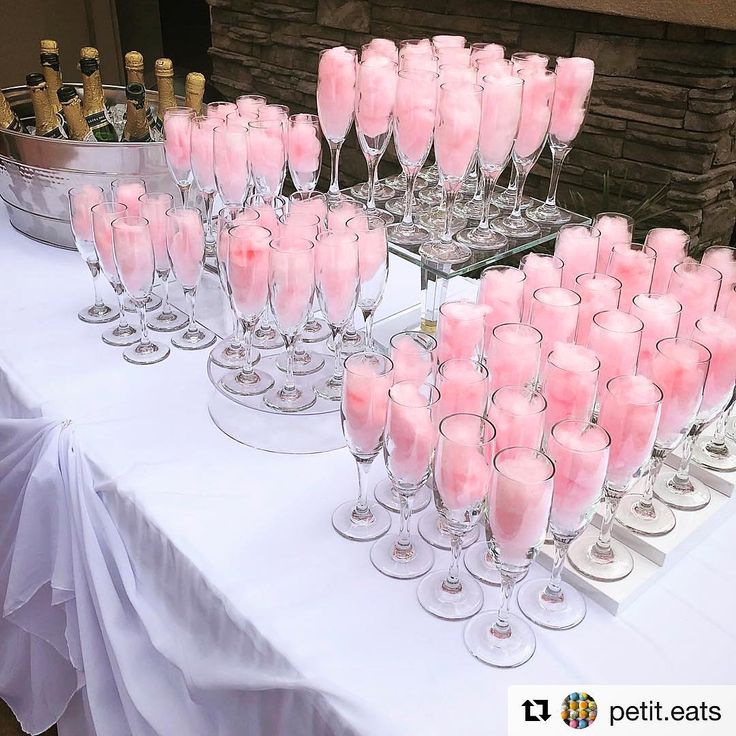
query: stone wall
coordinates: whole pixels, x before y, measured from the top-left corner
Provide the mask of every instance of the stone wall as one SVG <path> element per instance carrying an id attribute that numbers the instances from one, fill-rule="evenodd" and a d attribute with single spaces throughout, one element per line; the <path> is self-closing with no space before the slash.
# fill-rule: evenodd
<path id="1" fill-rule="evenodd" d="M 597 69 L 589 115 L 563 172 L 560 198 L 590 213 L 607 206 L 631 212 L 664 184 L 667 196 L 661 205 L 670 211 L 650 219 L 646 224 L 678 224 L 688 231 L 697 245 L 730 242 L 736 217 L 736 101 L 736 32 L 694 27 L 546 7 L 505 0 L 377 0 L 208 0 L 211 7 L 213 82 L 227 96 L 256 91 L 300 111 L 313 110 L 318 51 L 340 43 L 357 48 L 375 35 L 395 39 L 422 37 L 440 33 L 461 33 L 472 41 L 493 41 L 505 45 L 508 54 L 518 50 L 534 50 L 554 56 L 582 55 L 594 59 Z M 352 133 L 343 158 L 344 184 L 365 178 L 365 165 Z M 531 193 L 545 192 L 549 158 L 542 158 L 529 182 Z M 382 175 L 398 170 L 390 149 L 381 168 Z M 622 192 L 623 202 L 604 195 L 604 174 L 608 172 L 612 193 Z"/>

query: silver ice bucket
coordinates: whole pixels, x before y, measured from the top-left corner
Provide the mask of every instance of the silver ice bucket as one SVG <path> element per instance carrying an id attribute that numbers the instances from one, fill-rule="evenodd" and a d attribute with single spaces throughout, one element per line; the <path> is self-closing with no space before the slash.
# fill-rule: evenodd
<path id="1" fill-rule="evenodd" d="M 11 224 L 18 230 L 34 239 L 51 245 L 73 249 L 74 243 L 70 226 L 67 193 L 70 188 L 87 184 L 97 185 L 110 192 L 112 180 L 122 175 L 134 175 L 145 179 L 148 191 L 167 191 L 179 198 L 178 190 L 167 168 L 163 142 L 135 143 L 96 143 L 49 139 L 0 129 L 0 195 L 7 208 Z M 12 87 L 2 91 L 20 119 L 26 121 L 32 119 L 33 112 L 27 87 Z M 113 104 L 125 102 L 124 87 L 105 85 L 106 99 Z M 154 108 L 157 101 L 156 91 L 148 93 Z"/>

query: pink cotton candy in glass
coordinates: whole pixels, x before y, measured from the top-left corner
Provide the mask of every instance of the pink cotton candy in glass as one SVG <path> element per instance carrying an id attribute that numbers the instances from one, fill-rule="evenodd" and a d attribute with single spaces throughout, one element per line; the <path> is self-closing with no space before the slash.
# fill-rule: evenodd
<path id="1" fill-rule="evenodd" d="M 631 314 L 639 318 L 643 324 L 642 338 L 638 364 L 638 373 L 647 376 L 651 375 L 652 360 L 656 352 L 656 345 L 659 340 L 676 336 L 678 331 L 681 309 L 679 302 L 671 294 L 640 294 L 635 297 L 631 309 Z"/>
<path id="2" fill-rule="evenodd" d="M 198 210 L 180 210 L 170 217 L 168 225 L 167 242 L 168 251 L 176 278 L 184 288 L 192 288 L 196 286 L 201 276 L 204 259 L 204 234 L 201 220 Z"/>
<path id="3" fill-rule="evenodd" d="M 268 234 L 259 226 L 244 226 L 234 229 L 236 236 L 230 237 L 227 274 L 234 302 L 239 313 L 245 318 L 255 320 L 260 316 L 265 308 L 268 294 L 268 280 L 270 256 Z"/>
<path id="4" fill-rule="evenodd" d="M 329 230 L 336 233 L 343 233 L 347 231 L 347 222 L 351 219 L 364 212 L 365 208 L 356 202 L 345 200 L 329 210 L 327 214 L 327 225 Z"/>
<path id="5" fill-rule="evenodd" d="M 322 129 L 326 138 L 332 141 L 340 141 L 345 138 L 353 119 L 355 100 L 356 70 L 356 54 L 342 45 L 321 53 L 318 69 L 317 106 Z"/>
<path id="6" fill-rule="evenodd" d="M 620 307 L 625 310 L 629 310 L 633 299 L 637 294 L 650 293 L 656 258 L 655 254 L 645 246 L 636 247 L 630 243 L 618 243 L 613 246 L 606 273 L 618 279 L 622 285 L 620 300 Z"/>
<path id="7" fill-rule="evenodd" d="M 697 319 L 715 310 L 721 286 L 722 277 L 720 272 L 706 265 L 702 266 L 692 258 L 688 258 L 677 265 L 670 278 L 668 292 L 678 300 L 682 306 L 679 335 L 686 337 L 690 336 Z"/>
<path id="8" fill-rule="evenodd" d="M 435 156 L 442 176 L 460 180 L 466 175 L 477 149 L 480 123 L 480 87 L 470 84 L 441 85 L 438 100 L 438 111 L 434 142 Z"/>
<path id="9" fill-rule="evenodd" d="M 164 131 L 165 137 L 164 144 L 166 157 L 178 178 L 184 179 L 191 168 L 191 138 L 192 118 L 184 115 L 167 115 L 164 119 Z"/>
<path id="10" fill-rule="evenodd" d="M 270 231 L 272 237 L 276 237 L 279 231 L 279 225 L 278 216 L 273 206 L 267 203 L 251 204 L 251 208 L 259 213 L 258 225 Z"/>
<path id="11" fill-rule="evenodd" d="M 294 335 L 301 328 L 308 318 L 308 311 L 313 299 L 314 291 L 314 249 L 308 249 L 306 242 L 298 243 L 287 235 L 279 240 L 284 247 L 291 245 L 300 249 L 287 252 L 272 249 L 270 256 L 270 303 L 280 331 L 288 335 Z"/>
<path id="12" fill-rule="evenodd" d="M 113 189 L 114 200 L 127 206 L 126 216 L 140 216 L 140 206 L 139 197 L 146 193 L 145 184 L 140 181 L 120 181 Z"/>
<path id="13" fill-rule="evenodd" d="M 436 413 L 440 419 L 455 413 L 468 413 L 481 415 L 485 413 L 488 394 L 488 384 L 487 373 L 477 364 L 469 360 L 453 360 L 441 365 L 438 371 L 437 386 L 440 391 L 440 399 Z"/>
<path id="14" fill-rule="evenodd" d="M 262 99 L 257 96 L 241 95 L 236 100 L 236 105 L 238 113 L 243 117 L 251 120 L 257 118 L 259 108 L 266 104 L 265 99 Z"/>
<path id="15" fill-rule="evenodd" d="M 504 59 L 505 50 L 503 46 L 493 43 L 489 43 L 484 45 L 473 45 L 471 48 L 471 61 L 475 62 L 486 61 L 499 61 Z"/>
<path id="16" fill-rule="evenodd" d="M 494 392 L 489 405 L 488 418 L 496 429 L 495 451 L 498 452 L 509 447 L 524 447 L 539 448 L 544 431 L 546 402 L 542 394 L 527 387 L 517 386 L 504 386 Z"/>
<path id="17" fill-rule="evenodd" d="M 485 318 L 485 346 L 484 353 L 488 351 L 493 330 L 497 325 L 506 323 L 517 322 L 521 320 L 523 304 L 525 275 L 519 268 L 505 267 L 491 267 L 482 272 L 477 298 L 477 302 L 489 308 Z"/>
<path id="18" fill-rule="evenodd" d="M 475 360 L 481 356 L 484 344 L 485 307 L 467 300 L 447 301 L 440 308 L 437 339 L 438 343 L 437 351 L 439 364 L 451 359 L 466 359 Z"/>
<path id="19" fill-rule="evenodd" d="M 320 220 L 320 224 L 319 228 L 320 232 L 327 226 L 328 211 L 326 201 L 323 196 L 313 196 L 297 199 L 292 198 L 290 201 L 290 212 L 304 212 L 318 216 Z"/>
<path id="20" fill-rule="evenodd" d="M 77 240 L 89 242 L 93 240 L 92 216 L 91 209 L 94 205 L 101 203 L 104 199 L 103 193 L 98 186 L 85 185 L 75 189 L 73 194 L 70 194 L 70 201 L 71 223 L 74 236 Z"/>
<path id="21" fill-rule="evenodd" d="M 369 228 L 367 216 L 361 212 L 349 221 L 349 229 L 358 235 L 359 267 L 360 280 L 363 285 L 370 281 L 386 263 L 388 251 L 387 237 L 385 228 Z"/>
<path id="22" fill-rule="evenodd" d="M 125 216 L 127 212 L 123 211 L 118 213 L 105 211 L 102 207 L 92 213 L 93 219 L 93 228 L 95 248 L 104 271 L 108 277 L 113 277 L 117 275 L 117 267 L 114 261 L 111 224 L 113 220 Z"/>
<path id="23" fill-rule="evenodd" d="M 524 159 L 532 157 L 537 154 L 543 145 L 549 126 L 552 102 L 555 91 L 555 77 L 546 73 L 528 69 L 520 73 L 524 81 L 519 129 L 514 148 L 514 155 Z"/>
<path id="24" fill-rule="evenodd" d="M 452 47 L 464 47 L 466 43 L 466 39 L 465 36 L 441 34 L 433 36 L 431 40 L 432 44 L 436 49 Z"/>
<path id="25" fill-rule="evenodd" d="M 155 256 L 156 268 L 161 270 L 170 269 L 169 258 L 167 248 L 167 219 L 166 212 L 171 206 L 172 202 L 169 197 L 157 197 L 149 195 L 147 201 L 141 202 L 141 215 L 148 220 L 150 234 Z"/>
<path id="26" fill-rule="evenodd" d="M 594 63 L 591 59 L 579 57 L 558 57 L 555 71 L 557 76 L 549 133 L 551 137 L 562 143 L 571 143 L 579 132 L 582 126 L 587 108 L 588 97 L 592 86 L 595 68 Z"/>
<path id="27" fill-rule="evenodd" d="M 597 228 L 601 234 L 599 245 L 597 264 L 595 270 L 600 273 L 606 273 L 613 245 L 617 243 L 632 243 L 633 223 L 628 217 L 614 213 L 604 213 L 598 215 L 593 222 L 593 227 Z"/>
<path id="28" fill-rule="evenodd" d="M 213 103 L 208 103 L 206 107 L 206 116 L 209 118 L 213 118 L 223 122 L 226 120 L 227 115 L 237 111 L 237 107 L 236 103 L 220 101 Z"/>
<path id="29" fill-rule="evenodd" d="M 574 289 L 577 277 L 582 274 L 594 272 L 597 260 L 600 233 L 596 229 L 581 225 L 566 225 L 559 230 L 556 240 L 554 255 L 560 258 L 564 263 L 562 278 L 562 284 L 565 288 Z"/>
<path id="30" fill-rule="evenodd" d="M 430 379 L 434 369 L 434 354 L 422 346 L 409 335 L 398 334 L 391 339 L 391 358 L 394 364 L 394 379 L 396 383 L 403 381 L 411 381 L 422 383 Z"/>
<path id="31" fill-rule="evenodd" d="M 543 254 L 529 253 L 521 259 L 521 268 L 526 277 L 523 286 L 524 299 L 523 320 L 528 321 L 531 311 L 534 292 L 539 288 L 555 286 L 560 286 L 562 281 L 563 263 L 559 258 Z"/>
<path id="32" fill-rule="evenodd" d="M 521 111 L 523 83 L 519 79 L 512 77 L 503 77 L 486 81 L 483 86 L 479 144 L 479 162 L 482 170 L 492 172 L 504 166 L 508 160 L 518 131 Z"/>
<path id="33" fill-rule="evenodd" d="M 645 244 L 653 249 L 657 256 L 651 288 L 651 292 L 657 294 L 664 294 L 667 289 L 672 271 L 675 265 L 686 258 L 689 241 L 689 237 L 683 230 L 672 228 L 653 228 L 646 236 Z"/>
<path id="34" fill-rule="evenodd" d="M 594 315 L 600 312 L 615 309 L 619 306 L 621 283 L 614 277 L 599 273 L 588 273 L 579 275 L 573 288 L 579 295 L 581 299 L 576 340 L 580 345 L 587 345 L 589 333 Z"/>
<path id="35" fill-rule="evenodd" d="M 346 234 L 332 233 L 323 233 L 316 244 L 315 259 L 315 269 L 318 276 L 317 284 L 322 294 L 321 303 L 328 323 L 342 325 L 351 316 L 357 302 L 357 289 L 359 282 L 359 266 L 357 242 Z M 327 245 L 328 241 L 334 245 Z"/>
<path id="36" fill-rule="evenodd" d="M 545 361 L 549 353 L 557 342 L 574 342 L 578 319 L 580 298 L 576 293 L 561 287 L 544 287 L 536 291 L 532 308 L 530 323 L 538 329 L 543 335 L 541 360 Z"/>
<path id="37" fill-rule="evenodd" d="M 398 80 L 394 122 L 394 141 L 401 162 L 407 165 L 418 165 L 426 158 L 432 142 L 437 104 L 437 78 L 430 71 L 429 73 L 400 76 Z"/>
<path id="38" fill-rule="evenodd" d="M 495 327 L 490 341 L 486 359 L 489 374 L 491 391 L 504 386 L 515 385 L 532 385 L 536 380 L 539 370 L 542 337 L 537 329 L 526 324 L 514 323 L 505 323 Z"/>
<path id="39" fill-rule="evenodd" d="M 376 138 L 388 132 L 391 126 L 397 87 L 397 69 L 395 64 L 382 56 L 378 55 L 364 60 L 359 64 L 356 89 L 356 124 L 361 134 L 368 138 Z"/>
<path id="40" fill-rule="evenodd" d="M 290 125 L 288 140 L 288 158 L 290 167 L 299 172 L 312 172 L 320 168 L 321 146 L 317 129 L 309 120 L 300 121 L 298 114 Z"/>
<path id="41" fill-rule="evenodd" d="M 732 395 L 736 376 L 736 326 L 725 317 L 715 314 L 708 314 L 698 320 L 692 337 L 711 351 L 711 359 L 705 386 L 703 399 L 699 414 L 704 419 L 708 420 L 723 408 Z"/>
<path id="42" fill-rule="evenodd" d="M 120 277 L 127 292 L 134 297 L 139 298 L 151 290 L 154 272 L 154 257 L 148 229 L 136 224 L 130 224 L 118 220 L 113 231 L 113 238 L 115 259 Z"/>
<path id="43" fill-rule="evenodd" d="M 349 370 L 345 370 L 343 381 L 343 391 L 342 408 L 350 450 L 357 455 L 373 455 L 379 449 L 386 424 L 388 404 L 388 393 L 392 383 L 392 373 L 379 375 L 375 367 L 367 356 L 364 360 L 352 362 Z"/>
<path id="44" fill-rule="evenodd" d="M 396 45 L 392 40 L 383 38 L 373 38 L 370 42 L 363 47 L 361 60 L 375 56 L 381 56 L 395 63 L 398 63 L 398 50 Z"/>
<path id="45" fill-rule="evenodd" d="M 247 135 L 243 129 L 238 127 L 219 127 L 214 138 L 214 166 L 216 179 L 221 196 L 226 203 L 242 203 L 245 197 L 249 176 L 248 162 Z"/>
<path id="46" fill-rule="evenodd" d="M 195 118 L 191 130 L 191 155 L 192 169 L 200 189 L 205 192 L 214 192 L 216 188 L 214 170 L 214 128 L 221 124 L 221 120 L 215 116 L 205 118 Z"/>
<path id="47" fill-rule="evenodd" d="M 249 127 L 249 140 L 248 147 L 253 178 L 259 190 L 264 194 L 275 195 L 280 191 L 284 179 L 287 153 L 285 143 L 284 129 L 279 126 L 272 128 L 254 126 Z"/>
<path id="48" fill-rule="evenodd" d="M 635 374 L 640 347 L 643 324 L 639 318 L 629 313 L 619 310 L 610 310 L 596 314 L 589 334 L 588 345 L 597 355 L 601 362 L 599 376 L 600 386 L 605 386 L 610 378 L 620 375 Z"/>
<path id="49" fill-rule="evenodd" d="M 722 274 L 722 281 L 717 306 L 717 313 L 725 315 L 729 310 L 729 305 L 733 298 L 734 291 L 733 287 L 736 282 L 736 249 L 726 246 L 710 246 L 705 252 L 701 260 L 702 263 L 716 269 Z"/>

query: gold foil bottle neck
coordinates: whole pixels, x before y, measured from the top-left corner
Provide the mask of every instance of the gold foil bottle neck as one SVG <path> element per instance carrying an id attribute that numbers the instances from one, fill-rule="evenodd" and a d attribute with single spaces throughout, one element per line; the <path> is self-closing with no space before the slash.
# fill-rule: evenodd
<path id="1" fill-rule="evenodd" d="M 50 53 L 57 54 L 59 53 L 59 49 L 57 41 L 50 39 L 44 39 L 40 41 L 40 49 L 42 53 Z"/>
<path id="2" fill-rule="evenodd" d="M 196 114 L 200 114 L 202 102 L 204 94 L 205 84 L 205 76 L 198 72 L 191 72 L 186 76 L 185 87 L 185 106 L 194 109 Z"/>
<path id="3" fill-rule="evenodd" d="M 174 72 L 173 63 L 171 59 L 167 58 L 158 58 L 155 63 L 155 73 L 157 77 L 174 77 Z"/>
<path id="4" fill-rule="evenodd" d="M 125 54 L 125 67 L 127 70 L 140 71 L 142 72 L 144 68 L 144 59 L 142 54 L 137 51 L 130 51 Z"/>
<path id="5" fill-rule="evenodd" d="M 80 51 L 80 58 L 85 59 L 94 59 L 99 60 L 99 51 L 94 47 L 83 47 Z"/>

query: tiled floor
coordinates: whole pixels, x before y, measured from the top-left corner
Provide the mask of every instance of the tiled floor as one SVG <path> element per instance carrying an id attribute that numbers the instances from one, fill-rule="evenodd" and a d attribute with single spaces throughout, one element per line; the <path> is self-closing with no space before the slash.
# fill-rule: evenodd
<path id="1" fill-rule="evenodd" d="M 0 698 L 0 736 L 22 736 L 24 733 L 18 724 L 12 712 Z M 57 729 L 53 727 L 41 736 L 57 736 Z"/>

